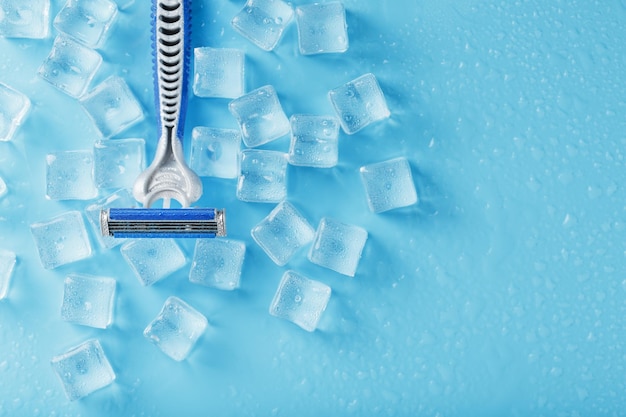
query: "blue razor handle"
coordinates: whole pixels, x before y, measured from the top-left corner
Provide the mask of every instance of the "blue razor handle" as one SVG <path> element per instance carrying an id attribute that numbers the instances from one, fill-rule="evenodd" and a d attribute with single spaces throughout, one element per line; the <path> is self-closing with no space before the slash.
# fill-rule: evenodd
<path id="1" fill-rule="evenodd" d="M 161 209 L 153 208 L 111 208 L 101 212 L 102 235 L 120 238 L 174 238 L 178 237 L 193 238 L 207 238 L 225 236 L 225 211 L 211 208 Z"/>
<path id="2" fill-rule="evenodd" d="M 186 110 L 189 71 L 191 20 L 191 0 L 153 0 L 154 81 L 155 103 L 158 115 L 158 124 L 159 140 L 153 162 L 137 179 L 133 188 L 134 197 L 146 207 L 150 207 L 156 200 L 163 200 L 163 206 L 167 208 L 172 199 L 177 200 L 184 207 L 188 207 L 200 198 L 202 191 L 202 184 L 199 178 L 185 163 L 182 144 L 184 133 L 184 118 Z"/>

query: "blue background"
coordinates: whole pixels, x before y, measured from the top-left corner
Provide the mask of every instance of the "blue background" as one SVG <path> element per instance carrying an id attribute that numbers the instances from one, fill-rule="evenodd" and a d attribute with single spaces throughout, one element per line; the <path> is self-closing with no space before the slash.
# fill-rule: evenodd
<path id="1" fill-rule="evenodd" d="M 241 288 L 230 293 L 189 284 L 186 269 L 149 288 L 142 288 L 117 250 L 96 253 L 92 258 L 50 271 L 41 268 L 28 225 L 71 209 L 83 209 L 87 202 L 58 202 L 45 200 L 45 155 L 55 150 L 90 149 L 98 134 L 79 104 L 35 76 L 50 49 L 54 32 L 45 40 L 0 39 L 0 80 L 31 96 L 33 109 L 12 143 L 0 143 L 0 171 L 12 191 L 0 203 L 0 247 L 14 249 L 19 258 L 8 299 L 0 302 L 0 415 L 108 416 L 229 415 L 342 415 L 535 416 L 623 415 L 625 408 L 626 313 L 624 167 L 626 88 L 626 3 L 622 1 L 531 0 L 345 1 L 351 46 L 345 54 L 303 57 L 297 50 L 297 34 L 293 23 L 273 53 L 263 52 L 234 32 L 228 23 L 244 4 L 241 0 L 194 1 L 194 46 L 235 47 L 246 51 L 246 89 L 274 84 L 287 113 L 332 114 L 326 91 L 370 71 L 378 77 L 393 116 L 352 136 L 340 136 L 340 165 L 328 170 L 289 167 L 289 198 L 315 226 L 326 215 L 367 228 L 370 235 L 355 278 L 348 278 L 308 263 L 303 250 L 285 268 L 276 267 L 250 237 L 249 232 L 274 206 L 236 201 L 234 180 L 204 179 L 205 195 L 197 205 L 227 207 L 229 235 L 248 244 Z M 151 159 L 155 137 L 148 2 L 139 1 L 120 14 L 101 52 L 105 61 L 92 86 L 113 73 L 124 77 L 140 100 L 148 117 L 119 137 L 145 137 Z M 118 294 L 113 327 L 104 331 L 72 325 L 59 319 L 63 277 L 72 271 L 117 278 Z M 179 296 L 207 316 L 211 326 L 184 363 L 174 362 L 143 338 L 142 331 L 170 294 Z M 91 337 L 99 338 L 118 376 L 115 384 L 70 404 L 50 366 L 50 358 Z M 334 291 L 318 331 L 312 334 L 268 314 L 268 307 L 281 276 L 288 267 L 330 285 Z M 357 169 L 362 165 L 400 156 L 409 158 L 421 203 L 415 207 L 376 215 L 369 212 Z M 225 100 L 191 98 L 186 138 L 194 126 L 236 127 Z M 287 137 L 263 148 L 288 150 Z M 193 253 L 193 241 L 180 241 L 188 257 Z M 61 9 L 62 1 L 52 0 L 52 17 Z"/>

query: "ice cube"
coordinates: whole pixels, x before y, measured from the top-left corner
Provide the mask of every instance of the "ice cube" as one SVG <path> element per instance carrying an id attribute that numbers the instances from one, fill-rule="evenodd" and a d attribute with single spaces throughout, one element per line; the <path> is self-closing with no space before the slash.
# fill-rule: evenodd
<path id="1" fill-rule="evenodd" d="M 330 269 L 342 274 L 353 277 L 355 274 L 368 234 L 366 230 L 360 227 L 343 223 L 333 219 L 327 218 L 323 218 L 320 222 L 312 245 L 308 254 L 308 258 L 311 262 Z"/>
<path id="2" fill-rule="evenodd" d="M 42 39 L 47 37 L 49 32 L 49 20 L 50 0 L 0 0 L 0 36 L 10 38 L 23 38 Z"/>
<path id="3" fill-rule="evenodd" d="M 30 108 L 30 101 L 27 96 L 0 82 L 0 141 L 8 141 L 12 139 L 18 127 L 22 122 L 28 113 Z"/>
<path id="4" fill-rule="evenodd" d="M 109 189 L 132 188 L 136 179 L 145 168 L 145 141 L 142 139 L 117 139 L 113 140 L 99 140 L 94 143 L 94 180 L 95 186 L 99 189 Z"/>
<path id="5" fill-rule="evenodd" d="M 240 97 L 244 92 L 244 66 L 245 56 L 243 51 L 235 49 L 218 49 L 206 47 L 194 48 L 194 75 L 193 90 L 195 95 L 199 97 L 230 98 L 232 99 Z"/>
<path id="6" fill-rule="evenodd" d="M 0 178 L 0 198 L 1 198 L 7 194 L 8 190 L 8 188 L 3 178 L 1 176 Z"/>
<path id="7" fill-rule="evenodd" d="M 37 247 L 42 266 L 47 269 L 52 269 L 73 262 L 90 257 L 92 253 L 92 248 L 85 227 L 83 219 L 80 212 L 76 211 L 70 211 L 46 221 L 35 223 L 30 226 L 33 237 Z"/>
<path id="8" fill-rule="evenodd" d="M 256 147 L 277 139 L 289 133 L 290 127 L 289 122 L 283 110 L 274 87 L 267 85 L 244 95 L 234 100 L 229 103 L 229 110 L 237 120 L 240 126 L 243 140 L 246 146 L 251 147 Z"/>
<path id="9" fill-rule="evenodd" d="M 239 154 L 241 146 L 241 135 L 239 130 L 203 127 L 195 127 L 192 131 L 192 138 L 190 164 L 191 168 L 200 176 L 207 176 L 221 178 L 237 178 L 239 171 Z"/>
<path id="10" fill-rule="evenodd" d="M 275 203 L 282 201 L 287 196 L 287 181 L 286 177 L 287 169 L 287 158 L 286 154 L 276 151 L 248 149 L 241 152 L 241 167 L 237 185 L 236 195 L 238 199 L 248 202 Z"/>
<path id="11" fill-rule="evenodd" d="M 110 208 L 133 208 L 137 206 L 137 203 L 130 191 L 127 189 L 121 189 L 106 197 L 105 197 L 86 207 L 85 212 L 87 218 L 100 244 L 104 248 L 109 249 L 126 242 L 128 240 L 121 238 L 114 238 L 110 236 L 103 236 L 102 234 L 100 222 L 100 214 L 102 210 Z"/>
<path id="12" fill-rule="evenodd" d="M 360 172 L 361 178 L 366 191 L 368 204 L 371 211 L 377 213 L 412 205 L 418 203 L 418 198 L 412 177 L 410 165 L 406 158 L 401 157 L 361 167 Z"/>
<path id="13" fill-rule="evenodd" d="M 251 231 L 251 235 L 256 242 L 277 265 L 282 266 L 286 264 L 289 260 L 299 249 L 313 240 L 315 231 L 303 215 L 289 202 L 283 201 L 276 206 L 270 213 L 270 214 L 254 227 Z"/>
<path id="14" fill-rule="evenodd" d="M 239 287 L 240 277 L 246 249 L 245 243 L 238 241 L 226 239 L 197 239 L 195 249 L 188 280 L 194 283 L 226 290 L 232 290 Z"/>
<path id="15" fill-rule="evenodd" d="M 289 163 L 293 165 L 323 168 L 327 168 L 336 166 L 338 161 L 338 138 L 339 124 L 336 118 L 331 116 L 319 116 L 298 114 L 291 116 L 290 120 L 291 130 L 291 143 L 289 153 Z"/>
<path id="16" fill-rule="evenodd" d="M 204 332 L 208 324 L 207 320 L 202 314 L 180 299 L 173 296 L 167 299 L 162 309 L 156 318 L 148 325 L 144 331 L 144 336 L 161 349 L 168 356 L 177 361 L 182 361 L 188 356 L 191 350 L 199 338 Z"/>
<path id="17" fill-rule="evenodd" d="M 51 363 L 62 384 L 68 399 L 73 401 L 84 397 L 92 393 L 113 383 L 116 377 L 114 372 L 104 352 L 100 343 L 97 339 L 90 339 L 63 354 L 53 357 Z"/>
<path id="18" fill-rule="evenodd" d="M 90 47 L 96 47 L 101 44 L 105 36 L 117 13 L 117 7 L 115 3 L 108 0 L 68 0 L 64 6 L 57 15 L 54 20 L 54 27 L 59 31 Z"/>
<path id="19" fill-rule="evenodd" d="M 314 3 L 296 7 L 296 19 L 298 31 L 299 47 L 301 54 L 308 55 L 326 53 L 340 53 L 345 52 L 348 48 L 348 39 L 345 8 L 341 2 L 328 2 L 326 3 Z"/>
<path id="20" fill-rule="evenodd" d="M 354 134 L 372 123 L 390 117 L 390 112 L 388 108 L 382 91 L 374 75 L 370 73 L 368 73 L 330 91 L 329 97 L 339 119 L 343 130 L 348 134 Z"/>
<path id="21" fill-rule="evenodd" d="M 52 49 L 50 53 L 38 71 L 39 76 L 63 92 L 75 98 L 82 96 L 102 63 L 102 58 L 99 53 L 63 35 L 59 35 L 55 40 Z"/>
<path id="22" fill-rule="evenodd" d="M 144 115 L 142 108 L 140 104 L 126 83 L 121 77 L 115 76 L 111 76 L 104 81 L 87 94 L 80 99 L 82 105 L 103 137 L 107 138 L 115 135 L 143 119 Z"/>
<path id="23" fill-rule="evenodd" d="M 107 328 L 112 323 L 113 315 L 113 307 L 116 285 L 115 279 L 104 277 L 100 277 L 77 274 L 70 274 L 65 279 L 63 301 L 61 309 L 61 318 L 65 321 L 86 326 L 103 329 Z"/>
<path id="24" fill-rule="evenodd" d="M 15 253 L 6 250 L 0 249 L 0 300 L 4 299 L 6 296 L 9 288 L 10 282 L 16 262 L 16 257 Z"/>
<path id="25" fill-rule="evenodd" d="M 46 155 L 46 198 L 54 200 L 84 200 L 91 199 L 97 196 L 97 190 L 94 185 L 92 176 L 93 168 L 93 152 L 84 150 L 78 150 L 74 151 L 62 151 Z"/>
<path id="26" fill-rule="evenodd" d="M 241 34 L 263 50 L 269 51 L 273 50 L 278 43 L 282 35 L 284 30 L 293 18 L 293 10 L 290 4 L 280 0 L 248 0 L 242 10 L 233 18 L 231 23 L 234 28 Z"/>
<path id="27" fill-rule="evenodd" d="M 180 248 L 173 239 L 139 239 L 127 242 L 120 249 L 123 256 L 132 269 L 142 285 L 149 286 L 173 273 L 186 265 L 186 258 Z"/>
<path id="28" fill-rule="evenodd" d="M 312 332 L 316 329 L 320 318 L 326 307 L 331 295 L 331 288 L 323 283 L 308 278 L 290 270 L 284 273 L 275 295 L 271 303 L 269 311 L 271 315 L 290 321 L 307 331 Z"/>

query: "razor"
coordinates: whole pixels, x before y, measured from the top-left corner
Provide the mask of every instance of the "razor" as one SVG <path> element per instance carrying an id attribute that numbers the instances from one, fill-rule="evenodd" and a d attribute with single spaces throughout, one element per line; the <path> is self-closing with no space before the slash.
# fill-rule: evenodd
<path id="1" fill-rule="evenodd" d="M 202 182 L 198 176 L 185 162 L 182 143 L 184 136 L 184 126 L 187 98 L 189 69 L 191 22 L 191 0 L 153 0 L 154 82 L 156 112 L 158 116 L 158 127 L 159 139 L 154 160 L 148 168 L 137 177 L 132 191 L 136 200 L 142 204 L 143 208 L 113 208 L 102 210 L 100 215 L 102 235 L 120 238 L 154 238 L 173 237 L 206 238 L 226 235 L 225 210 L 212 208 L 189 208 L 202 196 Z M 170 208 L 171 200 L 177 201 L 182 208 Z M 162 200 L 162 208 L 153 208 L 153 203 Z"/>

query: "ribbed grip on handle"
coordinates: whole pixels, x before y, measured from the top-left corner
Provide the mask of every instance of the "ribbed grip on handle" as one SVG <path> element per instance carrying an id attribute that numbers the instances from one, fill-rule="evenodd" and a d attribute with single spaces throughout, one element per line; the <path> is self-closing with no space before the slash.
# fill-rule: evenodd
<path id="1" fill-rule="evenodd" d="M 182 140 L 184 133 L 184 125 L 187 97 L 187 87 L 189 71 L 191 24 L 191 0 L 153 0 L 153 27 L 155 98 L 159 121 L 159 138 L 167 134 L 172 139 Z"/>

